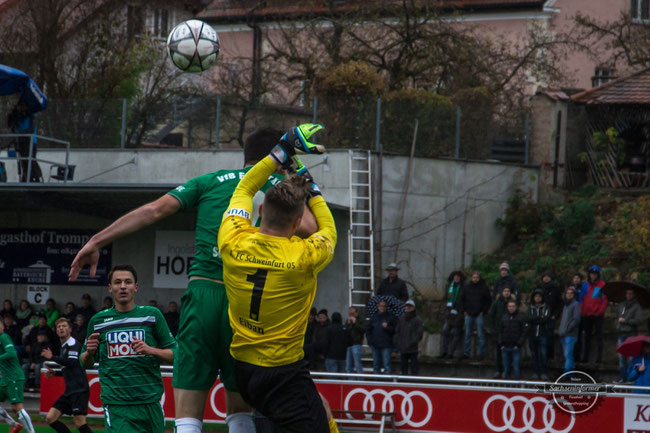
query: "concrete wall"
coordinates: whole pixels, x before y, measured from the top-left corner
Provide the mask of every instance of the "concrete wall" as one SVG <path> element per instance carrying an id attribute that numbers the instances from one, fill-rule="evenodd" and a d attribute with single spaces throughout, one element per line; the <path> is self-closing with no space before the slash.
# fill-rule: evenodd
<path id="1" fill-rule="evenodd" d="M 375 205 L 381 204 L 381 220 L 375 222 L 377 240 L 381 242 L 376 273 L 381 277 L 383 265 L 396 260 L 402 267 L 400 275 L 426 294 L 434 296 L 434 287 L 443 281 L 451 270 L 464 264 L 470 266 L 472 255 L 490 252 L 500 245 L 502 233 L 495 225 L 495 220 L 503 215 L 509 198 L 517 187 L 537 201 L 538 168 L 487 162 L 440 160 L 415 158 L 405 207 L 401 234 L 397 229 L 401 214 L 400 204 L 407 172 L 408 158 L 388 156 L 383 159 L 382 170 L 375 170 L 375 186 L 382 175 L 383 192 L 375 194 Z M 113 150 L 73 150 L 69 162 L 77 166 L 73 183 L 162 184 L 175 185 L 199 174 L 219 169 L 242 166 L 241 151 Z M 348 151 L 332 151 L 327 156 L 327 165 L 324 156 L 304 157 L 304 162 L 322 186 L 324 197 L 335 209 L 339 241 L 334 260 L 320 276 L 316 307 L 343 312 L 348 302 L 347 242 L 349 194 Z M 181 213 L 133 235 L 115 242 L 113 249 L 113 263 L 129 262 L 135 265 L 141 274 L 140 303 L 155 298 L 161 303 L 179 299 L 183 288 L 153 291 L 152 284 L 154 239 L 156 230 L 192 230 L 193 214 Z M 0 228 L 85 228 L 98 230 L 109 224 L 110 220 L 85 216 L 72 211 L 40 212 L 37 208 L 28 212 L 11 212 L 11 208 L 0 211 Z M 95 298 L 104 297 L 104 288 L 52 287 L 55 298 L 79 301 L 80 294 L 87 290 Z M 25 286 L 0 285 L 0 297 L 22 298 Z M 64 155 L 61 151 L 42 149 L 38 157 L 45 160 L 64 161 Z M 14 162 L 9 162 L 9 182 L 16 182 Z M 48 164 L 41 163 L 45 173 L 49 171 Z M 379 167 L 376 155 L 374 167 Z"/>

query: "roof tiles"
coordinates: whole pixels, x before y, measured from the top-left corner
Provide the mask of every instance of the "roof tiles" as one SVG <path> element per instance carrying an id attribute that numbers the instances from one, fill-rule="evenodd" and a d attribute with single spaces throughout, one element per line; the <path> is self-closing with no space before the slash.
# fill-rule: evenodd
<path id="1" fill-rule="evenodd" d="M 637 105 L 650 105 L 650 68 L 648 68 L 626 77 L 620 78 L 592 89 L 587 90 L 576 94 L 570 98 L 575 102 L 589 104 L 614 104 Z"/>

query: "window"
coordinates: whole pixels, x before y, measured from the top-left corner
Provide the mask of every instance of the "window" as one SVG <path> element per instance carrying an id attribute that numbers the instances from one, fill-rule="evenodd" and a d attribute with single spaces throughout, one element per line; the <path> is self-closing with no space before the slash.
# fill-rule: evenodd
<path id="1" fill-rule="evenodd" d="M 155 9 L 153 12 L 153 35 L 158 37 L 167 38 L 169 30 L 169 15 L 167 9 Z"/>
<path id="2" fill-rule="evenodd" d="M 594 75 L 592 78 L 592 87 L 597 87 L 601 85 L 609 82 L 615 79 L 614 70 L 610 68 L 602 67 L 596 67 L 595 70 Z"/>
<path id="3" fill-rule="evenodd" d="M 630 15 L 633 21 L 641 22 L 645 22 L 650 20 L 650 0 L 630 0 Z"/>
<path id="4" fill-rule="evenodd" d="M 128 38 L 130 39 L 143 33 L 144 21 L 144 12 L 142 6 L 133 6 L 129 5 L 127 12 L 127 30 Z"/>

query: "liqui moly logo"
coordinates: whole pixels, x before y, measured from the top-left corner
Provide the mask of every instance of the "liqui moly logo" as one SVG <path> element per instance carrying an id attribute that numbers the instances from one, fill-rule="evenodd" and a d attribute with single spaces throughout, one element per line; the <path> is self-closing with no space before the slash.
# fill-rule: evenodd
<path id="1" fill-rule="evenodd" d="M 145 331 L 141 329 L 134 329 L 132 330 L 116 330 L 107 332 L 106 337 L 108 348 L 108 357 L 111 358 L 129 357 L 140 356 L 132 349 L 132 343 L 134 339 L 145 340 Z"/>

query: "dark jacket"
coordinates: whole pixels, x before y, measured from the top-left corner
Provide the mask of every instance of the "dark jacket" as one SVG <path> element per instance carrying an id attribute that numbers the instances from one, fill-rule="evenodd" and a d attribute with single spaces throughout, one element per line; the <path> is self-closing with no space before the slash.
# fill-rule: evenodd
<path id="1" fill-rule="evenodd" d="M 507 301 L 516 299 L 511 295 L 508 299 L 504 299 L 503 296 L 499 296 L 491 305 L 486 318 L 486 325 L 494 337 L 498 339 L 498 336 L 501 330 L 502 324 L 501 320 L 507 309 Z"/>
<path id="2" fill-rule="evenodd" d="M 316 353 L 320 355 L 325 355 L 327 343 L 326 338 L 326 332 L 331 322 L 330 322 L 329 317 L 324 324 L 320 324 L 320 322 L 317 322 L 314 331 L 314 339 L 313 341 L 315 348 Z"/>
<path id="3" fill-rule="evenodd" d="M 528 319 L 525 314 L 521 312 L 518 309 L 513 313 L 506 312 L 502 317 L 501 322 L 501 330 L 499 333 L 498 342 L 500 346 L 511 347 L 517 346 L 521 348 L 525 343 L 528 331 Z"/>
<path id="4" fill-rule="evenodd" d="M 405 281 L 401 279 L 397 277 L 392 281 L 388 278 L 384 279 L 381 283 L 377 292 L 377 295 L 393 296 L 399 299 L 404 302 L 408 300 L 408 292 L 407 287 Z"/>
<path id="5" fill-rule="evenodd" d="M 33 346 L 37 341 L 37 336 L 39 331 L 43 331 L 47 334 L 48 340 L 52 345 L 54 351 L 58 353 L 59 344 L 54 344 L 54 341 L 58 343 L 59 339 L 55 335 L 51 328 L 47 326 L 40 328 L 38 326 L 34 326 L 30 331 L 29 334 L 25 337 L 24 342 L 26 346 Z"/>
<path id="6" fill-rule="evenodd" d="M 14 323 L 8 327 L 5 327 L 5 331 L 4 332 L 10 337 L 12 341 L 15 346 L 22 346 L 23 344 L 23 339 L 21 329 L 16 323 Z"/>
<path id="7" fill-rule="evenodd" d="M 492 301 L 488 288 L 483 279 L 481 279 L 476 283 L 470 282 L 464 285 L 462 292 L 460 294 L 460 299 L 459 304 L 462 314 L 466 313 L 471 316 L 475 317 L 482 313 L 486 315 L 489 310 Z"/>
<path id="8" fill-rule="evenodd" d="M 619 334 L 638 334 L 638 326 L 642 321 L 642 314 L 641 307 L 637 299 L 633 299 L 629 301 L 620 302 L 617 309 L 616 328 Z M 625 323 L 621 323 L 617 320 L 621 317 L 625 318 Z"/>
<path id="9" fill-rule="evenodd" d="M 540 282 L 534 291 L 541 290 L 543 294 L 544 300 L 549 310 L 549 315 L 555 318 L 559 318 L 561 313 L 563 303 L 562 296 L 562 290 L 558 284 L 553 281 L 549 281 L 548 283 Z"/>
<path id="10" fill-rule="evenodd" d="M 351 323 L 348 318 L 345 327 L 348 332 L 350 336 L 350 345 L 362 345 L 363 341 L 366 331 L 366 320 L 362 317 L 357 317 L 356 323 Z"/>
<path id="11" fill-rule="evenodd" d="M 393 347 L 393 338 L 397 321 L 396 317 L 386 311 L 384 314 L 377 313 L 371 317 L 368 324 L 366 336 L 368 344 L 376 348 L 388 348 Z M 387 327 L 383 328 L 382 323 L 387 322 Z"/>
<path id="12" fill-rule="evenodd" d="M 304 345 L 310 345 L 314 343 L 314 338 L 315 330 L 318 325 L 318 322 L 315 318 L 314 321 L 310 322 L 307 323 L 305 334 Z"/>
<path id="13" fill-rule="evenodd" d="M 347 348 L 350 344 L 350 336 L 341 323 L 332 323 L 327 328 L 325 334 L 325 348 L 324 352 L 325 358 L 337 360 L 346 360 Z"/>
<path id="14" fill-rule="evenodd" d="M 414 310 L 411 314 L 405 313 L 398 320 L 395 333 L 395 339 L 400 353 L 417 353 L 419 350 L 419 343 L 423 336 L 423 322 L 420 317 L 419 318 Z"/>
<path id="15" fill-rule="evenodd" d="M 559 337 L 571 336 L 572 337 L 577 337 L 579 332 L 580 316 L 580 305 L 575 298 L 567 305 L 566 300 L 563 309 L 560 324 L 558 330 Z"/>
<path id="16" fill-rule="evenodd" d="M 547 335 L 547 324 L 550 318 L 551 310 L 546 304 L 543 289 L 537 288 L 533 293 L 529 307 L 528 314 L 530 322 L 529 333 L 530 337 L 543 337 Z M 541 304 L 534 304 L 534 298 L 537 293 L 542 294 L 542 300 Z"/>
<path id="17" fill-rule="evenodd" d="M 83 341 L 77 341 L 74 337 L 70 337 L 61 347 L 61 352 L 60 356 L 53 356 L 52 360 L 62 366 L 62 373 L 65 385 L 65 390 L 63 395 L 67 396 L 74 393 L 83 392 L 88 392 L 89 388 L 85 370 L 81 365 L 79 359 L 81 351 L 83 345 Z"/>
<path id="18" fill-rule="evenodd" d="M 494 289 L 492 296 L 494 300 L 500 295 L 503 288 L 508 286 L 511 290 L 511 293 L 515 298 L 519 305 L 520 299 L 520 293 L 519 286 L 517 280 L 510 274 L 505 277 L 501 277 L 495 282 Z"/>
<path id="19" fill-rule="evenodd" d="M 47 360 L 41 355 L 42 351 L 46 348 L 52 348 L 51 342 L 38 343 L 40 342 L 35 342 L 31 347 L 31 351 L 28 358 L 30 363 L 42 363 Z"/>
<path id="20" fill-rule="evenodd" d="M 75 324 L 73 326 L 72 332 L 72 336 L 78 341 L 84 342 L 86 338 L 87 332 L 87 325 L 85 324 L 80 327 Z"/>
<path id="21" fill-rule="evenodd" d="M 178 312 L 168 312 L 163 315 L 167 324 L 172 335 L 176 336 L 178 332 L 180 315 Z"/>

